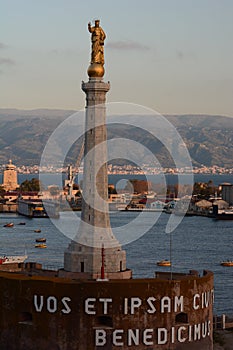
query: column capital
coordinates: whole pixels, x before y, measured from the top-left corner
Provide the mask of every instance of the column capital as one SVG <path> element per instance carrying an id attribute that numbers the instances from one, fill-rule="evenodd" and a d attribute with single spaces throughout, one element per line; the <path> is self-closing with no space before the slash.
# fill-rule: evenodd
<path id="1" fill-rule="evenodd" d="M 82 81 L 82 85 L 81 86 L 82 90 L 86 93 L 93 91 L 98 92 L 105 92 L 105 93 L 109 91 L 110 89 L 110 82 L 106 82 L 108 83 L 102 81 L 101 78 L 90 78 L 88 82 L 86 82 Z"/>

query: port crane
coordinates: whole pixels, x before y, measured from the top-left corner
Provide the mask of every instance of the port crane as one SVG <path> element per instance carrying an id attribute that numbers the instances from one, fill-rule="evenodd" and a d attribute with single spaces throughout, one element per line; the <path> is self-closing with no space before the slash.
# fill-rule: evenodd
<path id="1" fill-rule="evenodd" d="M 67 198 L 69 199 L 73 198 L 72 197 L 73 186 L 75 178 L 78 175 L 79 169 L 84 152 L 84 141 L 83 141 L 81 146 L 77 160 L 75 164 L 75 168 L 77 168 L 77 171 L 75 176 L 73 172 L 73 167 L 71 163 L 68 167 L 68 178 L 69 179 L 65 180 L 65 187 L 66 185 L 69 189 Z"/>

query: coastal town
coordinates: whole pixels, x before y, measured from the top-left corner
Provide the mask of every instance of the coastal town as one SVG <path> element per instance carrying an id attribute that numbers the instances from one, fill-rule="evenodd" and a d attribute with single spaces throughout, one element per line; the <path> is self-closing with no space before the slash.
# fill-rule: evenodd
<path id="1" fill-rule="evenodd" d="M 127 174 L 131 175 L 150 174 L 150 175 L 157 174 L 210 174 L 233 174 L 233 167 L 229 168 L 221 167 L 216 165 L 208 167 L 204 165 L 201 167 L 197 167 L 193 166 L 192 168 L 184 167 L 186 168 L 163 168 L 155 167 L 149 164 L 145 164 L 141 167 L 130 165 L 131 164 L 119 165 L 109 164 L 107 169 L 109 174 L 116 174 L 123 175 Z M 38 165 L 34 165 L 30 166 L 26 165 L 16 165 L 16 169 L 18 174 L 38 174 L 39 172 L 52 173 L 67 172 L 67 167 L 62 166 L 58 164 L 56 165 L 49 165 L 41 167 Z M 78 167 L 73 165 L 73 172 L 83 174 L 83 168 L 82 164 Z M 0 164 L 0 174 L 4 171 L 6 166 L 5 164 Z"/>
<path id="2" fill-rule="evenodd" d="M 127 181 L 125 187 L 120 189 L 116 189 L 114 184 L 108 184 L 108 202 L 109 210 L 144 211 L 163 211 L 168 214 L 205 216 L 217 219 L 228 220 L 233 218 L 233 184 L 229 183 L 221 183 L 216 186 L 211 180 L 206 183 L 195 182 L 192 189 L 189 185 L 176 184 L 172 185 L 166 184 L 165 189 L 163 184 L 155 184 L 150 181 L 144 180 L 134 179 L 133 176 L 141 174 L 139 169 L 134 171 L 128 167 L 121 167 L 121 171 L 118 169 L 117 175 L 131 174 L 132 178 Z M 17 212 L 22 215 L 40 217 L 59 217 L 59 211 L 67 209 L 67 203 L 69 203 L 70 210 L 82 210 L 82 190 L 81 186 L 75 183 L 75 172 L 70 165 L 66 170 L 66 177 L 63 182 L 63 188 L 59 188 L 57 185 L 53 184 L 46 186 L 40 183 L 39 179 L 25 180 L 22 184 L 18 185 L 18 170 L 11 160 L 3 169 L 3 182 L 0 186 L 1 191 L 0 206 L 0 212 Z M 108 167 L 112 170 L 109 174 L 114 174 L 112 167 Z"/>

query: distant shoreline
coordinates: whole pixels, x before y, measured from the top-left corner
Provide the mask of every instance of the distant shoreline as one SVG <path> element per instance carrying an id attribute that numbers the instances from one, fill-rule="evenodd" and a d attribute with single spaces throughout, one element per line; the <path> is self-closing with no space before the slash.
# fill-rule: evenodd
<path id="1" fill-rule="evenodd" d="M 131 179 L 145 180 L 150 181 L 156 184 L 161 184 L 174 185 L 178 183 L 178 175 L 183 185 L 184 184 L 190 184 L 190 174 L 161 174 L 153 175 L 131 174 L 109 174 L 108 177 L 108 183 L 115 185 L 120 181 L 122 182 L 118 184 L 120 188 L 123 188 L 126 182 Z M 205 182 L 212 181 L 215 186 L 225 182 L 229 183 L 233 183 L 233 174 L 193 174 L 194 182 Z M 65 173 L 42 173 L 42 183 L 47 186 L 53 184 L 61 187 L 61 182 L 68 177 Z M 18 183 L 20 184 L 27 179 L 27 180 L 31 180 L 33 178 L 39 178 L 39 173 L 33 174 L 18 174 Z M 75 183 L 78 183 L 82 180 L 83 174 L 79 174 L 75 179 Z M 0 183 L 2 183 L 2 174 L 0 174 Z"/>

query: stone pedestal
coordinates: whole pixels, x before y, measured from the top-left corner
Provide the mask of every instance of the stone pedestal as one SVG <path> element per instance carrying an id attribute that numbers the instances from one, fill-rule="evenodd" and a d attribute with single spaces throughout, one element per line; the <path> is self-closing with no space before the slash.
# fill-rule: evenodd
<path id="1" fill-rule="evenodd" d="M 76 238 L 69 246 L 64 255 L 64 271 L 75 272 L 82 274 L 86 274 L 90 277 L 95 278 L 100 275 L 103 258 L 103 247 L 104 249 L 104 268 L 106 275 L 117 276 L 116 272 L 122 274 L 126 269 L 126 253 L 121 248 L 120 244 L 115 237 L 111 229 L 108 208 L 108 188 L 107 165 L 107 147 L 106 142 L 107 138 L 106 125 L 106 115 L 105 104 L 106 94 L 110 88 L 110 84 L 102 81 L 101 78 L 90 78 L 87 83 L 82 82 L 82 89 L 86 94 L 86 114 L 84 162 L 82 211 L 81 216 L 82 220 L 77 233 Z M 118 279 L 123 277 L 114 277 Z M 126 275 L 129 276 L 128 270 Z"/>

